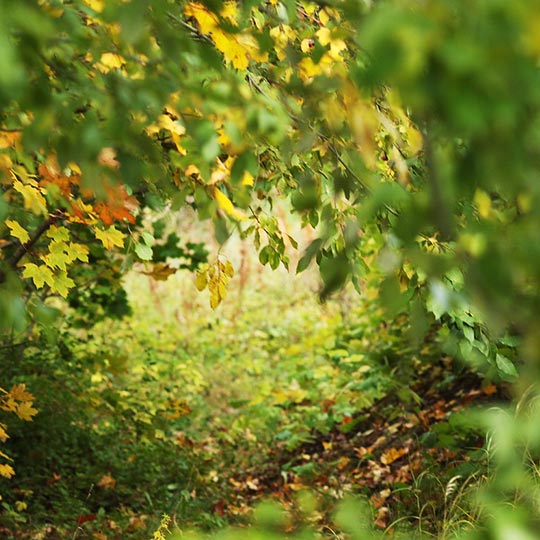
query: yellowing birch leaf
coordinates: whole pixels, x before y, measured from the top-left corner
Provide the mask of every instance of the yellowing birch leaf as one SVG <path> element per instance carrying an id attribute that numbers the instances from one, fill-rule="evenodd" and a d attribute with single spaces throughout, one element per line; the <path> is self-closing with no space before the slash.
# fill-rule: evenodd
<path id="1" fill-rule="evenodd" d="M 94 232 L 95 232 L 95 237 L 102 242 L 103 246 L 107 249 L 111 249 L 115 246 L 120 247 L 124 247 L 124 240 L 125 236 L 122 232 L 117 230 L 114 225 L 106 229 L 102 229 L 96 228 Z"/>
<path id="2" fill-rule="evenodd" d="M 93 10 L 99 13 L 103 11 L 104 7 L 104 1 L 102 0 L 84 0 L 84 3 Z"/>
<path id="3" fill-rule="evenodd" d="M 27 263 L 23 265 L 24 269 L 22 276 L 23 278 L 30 279 L 31 278 L 38 289 L 43 287 L 46 282 L 50 287 L 54 280 L 54 276 L 52 271 L 49 267 L 44 264 L 39 266 L 33 263 Z"/>
<path id="4" fill-rule="evenodd" d="M 483 190 L 477 189 L 474 196 L 474 202 L 478 210 L 479 215 L 485 219 L 489 217 L 491 212 L 491 199 L 489 195 Z"/>
<path id="5" fill-rule="evenodd" d="M 230 200 L 223 192 L 216 188 L 213 191 L 213 195 L 219 207 L 226 213 L 230 216 L 239 221 L 242 221 L 246 219 L 245 216 L 238 211 Z"/>
<path id="6" fill-rule="evenodd" d="M 101 54 L 100 61 L 96 63 L 96 68 L 103 73 L 107 73 L 113 69 L 120 69 L 126 62 L 124 58 L 118 54 L 109 52 Z"/>
<path id="7" fill-rule="evenodd" d="M 224 266 L 224 272 L 228 277 L 232 278 L 234 275 L 234 269 L 230 261 L 227 261 Z"/>
<path id="8" fill-rule="evenodd" d="M 252 174 L 249 171 L 245 170 L 242 177 L 241 184 L 245 186 L 253 186 L 254 184 L 254 178 Z"/>
<path id="9" fill-rule="evenodd" d="M 225 1 L 223 7 L 220 12 L 221 17 L 229 21 L 232 25 L 237 25 L 238 15 L 238 11 L 237 2 L 233 1 Z"/>
<path id="10" fill-rule="evenodd" d="M 195 18 L 197 22 L 202 33 L 209 34 L 218 24 L 218 19 L 216 15 L 212 13 L 208 10 L 202 5 L 196 2 L 190 2 L 184 10 L 186 16 Z"/>
<path id="11" fill-rule="evenodd" d="M 28 233 L 17 221 L 11 220 L 6 220 L 5 222 L 10 231 L 11 236 L 17 239 L 23 244 L 24 244 L 30 240 L 30 237 Z"/>
<path id="12" fill-rule="evenodd" d="M 235 36 L 224 32 L 220 30 L 215 30 L 212 35 L 216 48 L 222 52 L 226 61 L 232 63 L 233 67 L 240 70 L 244 70 L 249 66 L 249 61 L 247 51 L 239 42 Z"/>
<path id="13" fill-rule="evenodd" d="M 200 291 L 204 290 L 206 287 L 208 283 L 208 277 L 207 272 L 197 272 L 195 282 L 196 288 Z"/>
<path id="14" fill-rule="evenodd" d="M 221 300 L 219 293 L 217 289 L 215 289 L 211 291 L 210 296 L 210 305 L 212 309 L 216 309 L 219 304 L 220 304 Z"/>

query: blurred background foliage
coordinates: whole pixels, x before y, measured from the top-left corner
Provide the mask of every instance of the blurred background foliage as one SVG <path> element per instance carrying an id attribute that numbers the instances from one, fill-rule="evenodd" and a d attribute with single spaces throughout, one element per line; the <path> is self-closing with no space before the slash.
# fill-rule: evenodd
<path id="1" fill-rule="evenodd" d="M 536 0 L 259 2 L 0 0 L 0 479 L 4 485 L 2 517 L 10 524 L 32 520 L 27 510 L 31 500 L 37 517 L 36 527 L 47 511 L 80 525 L 111 522 L 93 535 L 120 534 L 108 510 L 121 508 L 135 536 L 146 527 L 145 507 L 174 514 L 190 511 L 202 525 L 223 525 L 225 494 L 216 499 L 217 487 L 236 487 L 217 473 L 218 465 L 246 471 L 264 449 L 295 452 L 332 435 L 337 425 L 344 434 L 387 396 L 397 396 L 402 403 L 425 403 L 415 387 L 424 378 L 436 386 L 471 369 L 483 392 L 507 401 L 486 414 L 470 415 L 485 432 L 484 462 L 479 461 L 467 509 L 449 526 L 449 495 L 460 492 L 450 476 L 424 533 L 468 538 L 536 538 L 538 529 L 540 7 Z M 290 484 L 288 473 L 317 477 L 317 469 L 282 458 L 283 481 Z M 224 307 L 211 316 L 186 286 L 186 270 L 212 308 Z M 252 261 L 280 272 L 290 270 L 299 276 L 262 273 Z M 417 516 L 402 521 L 425 523 L 421 499 Z M 244 480 L 250 491 L 259 491 L 253 478 Z M 390 527 L 379 510 L 378 528 Z M 425 377 L 431 371 L 444 379 L 433 381 Z M 310 274 L 316 265 L 320 282 Z"/>

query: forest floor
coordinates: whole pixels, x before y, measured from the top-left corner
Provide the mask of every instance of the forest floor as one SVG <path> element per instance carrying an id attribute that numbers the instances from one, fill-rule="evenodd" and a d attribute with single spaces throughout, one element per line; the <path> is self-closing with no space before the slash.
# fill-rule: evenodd
<path id="1" fill-rule="evenodd" d="M 215 313 L 207 307 L 207 298 L 196 291 L 191 276 L 156 283 L 144 276 L 134 276 L 127 285 L 135 310 L 127 319 L 105 322 L 73 332 L 47 347 L 32 346 L 19 353 L 12 383 L 24 381 L 36 396 L 36 420 L 12 430 L 11 453 L 15 456 L 16 476 L 3 486 L 0 538 L 7 540 L 91 539 L 95 540 L 150 539 L 163 513 L 172 517 L 171 529 L 218 529 L 231 524 L 243 526 L 250 522 L 253 509 L 263 500 L 275 500 L 291 515 L 290 532 L 299 521 L 307 494 L 315 499 L 308 522 L 324 537 L 339 537 L 331 520 L 337 504 L 349 494 L 369 499 L 376 527 L 388 534 L 406 524 L 433 538 L 446 538 L 449 530 L 474 522 L 471 489 L 482 484 L 487 465 L 485 438 L 474 419 L 474 409 L 506 401 L 507 387 L 489 382 L 442 352 L 435 332 L 412 346 L 406 319 L 391 320 L 347 290 L 334 300 L 321 305 L 316 298 L 316 277 L 309 273 L 296 278 L 282 271 L 271 273 L 243 260 L 233 261 L 240 271 L 225 303 Z"/>

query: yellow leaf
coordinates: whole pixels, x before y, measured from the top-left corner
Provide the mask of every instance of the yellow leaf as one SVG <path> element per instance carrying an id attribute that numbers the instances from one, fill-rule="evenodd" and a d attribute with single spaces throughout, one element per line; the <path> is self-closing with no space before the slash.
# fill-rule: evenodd
<path id="1" fill-rule="evenodd" d="M 125 236 L 122 232 L 117 230 L 114 225 L 106 229 L 102 229 L 96 228 L 94 232 L 97 239 L 101 241 L 105 249 L 111 249 L 115 246 L 120 247 L 124 247 L 124 240 Z"/>
<path id="2" fill-rule="evenodd" d="M 6 464 L 0 464 L 0 476 L 7 478 L 10 478 L 15 475 L 15 471 L 14 470 L 10 465 Z"/>
<path id="3" fill-rule="evenodd" d="M 404 455 L 408 453 L 408 449 L 406 448 L 397 449 L 391 448 L 385 452 L 381 456 L 381 461 L 384 465 L 388 465 L 392 463 Z"/>
<path id="4" fill-rule="evenodd" d="M 247 50 L 241 45 L 235 35 L 228 34 L 217 28 L 212 35 L 216 48 L 222 52 L 226 61 L 232 63 L 233 67 L 240 70 L 245 70 L 248 66 L 249 62 Z"/>
<path id="5" fill-rule="evenodd" d="M 215 288 L 210 294 L 210 305 L 212 309 L 216 309 L 219 304 L 220 304 L 221 300 L 219 293 Z"/>
<path id="6" fill-rule="evenodd" d="M 184 173 L 187 176 L 197 175 L 196 176 L 200 175 L 200 171 L 196 165 L 192 164 L 189 164 Z"/>
<path id="7" fill-rule="evenodd" d="M 65 227 L 61 227 L 51 226 L 49 230 L 46 232 L 46 236 L 57 242 L 64 242 L 69 240 L 69 230 Z"/>
<path id="8" fill-rule="evenodd" d="M 107 73 L 113 69 L 120 69 L 126 62 L 124 58 L 116 53 L 106 52 L 101 55 L 100 60 L 96 65 L 96 68 L 103 73 Z"/>
<path id="9" fill-rule="evenodd" d="M 68 246 L 66 251 L 69 257 L 71 262 L 75 260 L 79 260 L 82 262 L 88 262 L 88 257 L 89 249 L 85 246 L 81 244 L 77 243 L 70 242 Z"/>
<path id="10" fill-rule="evenodd" d="M 227 261 L 224 266 L 224 272 L 227 276 L 232 278 L 234 275 L 234 269 L 230 261 Z"/>
<path id="11" fill-rule="evenodd" d="M 16 414 L 20 419 L 27 421 L 32 421 L 32 416 L 34 416 L 38 413 L 37 409 L 32 407 L 32 402 L 28 401 L 23 401 L 25 402 L 20 403 L 17 409 Z"/>
<path id="12" fill-rule="evenodd" d="M 18 401 L 30 401 L 34 400 L 34 396 L 26 390 L 26 385 L 23 383 L 13 386 L 9 393 L 12 398 Z"/>
<path id="13" fill-rule="evenodd" d="M 13 188 L 23 196 L 25 210 L 26 209 L 31 211 L 35 214 L 40 214 L 47 215 L 46 201 L 42 193 L 42 191 L 35 180 L 29 179 L 25 185 L 20 180 L 15 180 L 13 183 Z"/>
<path id="14" fill-rule="evenodd" d="M 22 276 L 24 278 L 31 278 L 38 289 L 43 287 L 46 282 L 50 287 L 54 280 L 54 276 L 52 271 L 49 267 L 44 264 L 39 266 L 33 263 L 27 263 L 23 265 L 24 269 Z"/>
<path id="15" fill-rule="evenodd" d="M 190 2 L 184 10 L 186 16 L 195 18 L 197 22 L 202 33 L 209 34 L 218 24 L 218 20 L 217 16 L 209 11 L 202 5 L 196 2 Z"/>
<path id="16" fill-rule="evenodd" d="M 88 6 L 95 11 L 99 13 L 103 11 L 104 7 L 104 1 L 102 0 L 84 0 L 84 3 Z"/>
<path id="17" fill-rule="evenodd" d="M 244 215 L 239 212 L 234 206 L 230 200 L 223 192 L 218 189 L 213 189 L 213 195 L 219 207 L 224 211 L 230 216 L 239 221 L 242 221 L 246 219 Z"/>
<path id="18" fill-rule="evenodd" d="M 242 177 L 241 183 L 245 186 L 253 186 L 254 184 L 254 178 L 252 174 L 249 171 L 245 170 Z"/>
<path id="19" fill-rule="evenodd" d="M 491 212 L 491 199 L 489 195 L 483 190 L 477 189 L 474 196 L 474 202 L 478 210 L 479 215 L 485 219 L 489 217 Z"/>
<path id="20" fill-rule="evenodd" d="M 28 233 L 17 221 L 11 220 L 6 220 L 5 222 L 10 231 L 11 236 L 17 238 L 23 245 L 31 239 Z"/>
<path id="21" fill-rule="evenodd" d="M 19 500 L 15 502 L 15 505 L 17 512 L 21 512 L 27 509 L 27 503 Z"/>
<path id="22" fill-rule="evenodd" d="M 59 294 L 63 297 L 66 298 L 68 291 L 76 285 L 73 280 L 66 275 L 68 274 L 64 271 L 60 271 L 59 273 L 55 275 L 52 283 L 51 284 L 51 290 Z"/>
<path id="23" fill-rule="evenodd" d="M 208 283 L 208 276 L 206 272 L 197 272 L 195 282 L 196 288 L 200 291 L 204 290 L 206 287 Z"/>
<path id="24" fill-rule="evenodd" d="M 322 73 L 322 68 L 321 64 L 314 64 L 312 57 L 305 57 L 299 62 L 298 66 L 300 70 L 300 74 L 303 80 L 309 79 L 318 75 Z"/>
<path id="25" fill-rule="evenodd" d="M 9 437 L 9 436 L 5 430 L 6 426 L 5 424 L 0 424 L 0 442 L 5 442 Z"/>
<path id="26" fill-rule="evenodd" d="M 53 269 L 57 268 L 65 271 L 67 263 L 71 262 L 69 255 L 63 250 L 68 246 L 63 242 L 52 242 L 49 246 L 49 253 L 45 254 L 40 257 L 45 263 L 48 266 Z"/>
<path id="27" fill-rule="evenodd" d="M 0 134 L 0 149 L 4 149 L 14 147 L 20 138 L 21 136 L 21 131 L 2 131 Z"/>
<path id="28" fill-rule="evenodd" d="M 238 17 L 238 9 L 236 1 L 225 1 L 223 7 L 220 12 L 221 17 L 227 20 L 232 24 L 236 26 Z"/>

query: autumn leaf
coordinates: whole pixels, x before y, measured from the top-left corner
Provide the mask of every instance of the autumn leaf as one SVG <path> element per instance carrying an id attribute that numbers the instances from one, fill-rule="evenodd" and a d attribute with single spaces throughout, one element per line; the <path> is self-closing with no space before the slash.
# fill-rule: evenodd
<path id="1" fill-rule="evenodd" d="M 33 263 L 27 263 L 23 265 L 24 269 L 22 276 L 23 278 L 32 279 L 35 285 L 38 289 L 43 287 L 46 282 L 50 287 L 54 280 L 53 272 L 47 265 L 43 264 L 39 266 Z"/>
<path id="2" fill-rule="evenodd" d="M 391 448 L 382 454 L 380 460 L 384 465 L 388 465 L 392 463 L 404 455 L 408 453 L 408 449 L 404 448 L 400 449 Z"/>
<path id="3" fill-rule="evenodd" d="M 84 245 L 77 243 L 70 242 L 67 247 L 66 251 L 69 257 L 71 262 L 75 260 L 78 260 L 82 262 L 88 262 L 88 257 L 89 249 Z"/>
<path id="4" fill-rule="evenodd" d="M 40 188 L 35 180 L 28 179 L 26 184 L 24 184 L 19 180 L 15 180 L 13 183 L 13 188 L 22 195 L 24 203 L 24 208 L 38 215 L 40 214 L 47 215 L 47 208 L 46 201 Z"/>
<path id="5" fill-rule="evenodd" d="M 17 221 L 11 220 L 6 220 L 5 222 L 10 231 L 11 236 L 17 238 L 23 245 L 31 239 L 28 233 Z"/>
<path id="6" fill-rule="evenodd" d="M 116 246 L 119 247 L 123 247 L 125 235 L 120 231 L 116 229 L 114 225 L 106 229 L 102 229 L 96 228 L 94 232 L 97 239 L 101 241 L 103 245 L 106 249 L 111 249 Z"/>
<path id="7" fill-rule="evenodd" d="M 211 191 L 213 192 L 213 196 L 217 203 L 219 207 L 226 213 L 230 216 L 239 221 L 243 221 L 247 219 L 243 214 L 236 209 L 231 201 L 221 190 L 215 188 Z"/>
<path id="8" fill-rule="evenodd" d="M 106 474 L 102 476 L 102 477 L 96 485 L 100 487 L 102 487 L 106 489 L 115 489 L 116 485 L 116 479 L 112 476 L 110 472 Z"/>
<path id="9" fill-rule="evenodd" d="M 144 274 L 149 276 L 158 281 L 164 281 L 168 279 L 171 275 L 175 274 L 177 270 L 170 266 L 165 263 L 157 263 L 152 266 L 152 270 L 148 272 L 143 272 Z"/>
<path id="10" fill-rule="evenodd" d="M 32 416 L 34 416 L 38 413 L 37 409 L 32 407 L 32 402 L 28 401 L 24 401 L 18 405 L 16 413 L 19 418 L 26 421 L 32 421 Z"/>
<path id="11" fill-rule="evenodd" d="M 0 476 L 7 478 L 10 478 L 15 475 L 15 472 L 13 468 L 8 464 L 0 464 Z"/>
<path id="12" fill-rule="evenodd" d="M 109 52 L 105 52 L 100 56 L 100 61 L 95 64 L 97 69 L 103 73 L 107 73 L 112 70 L 122 68 L 126 62 L 124 58 L 120 55 L 115 53 Z"/>
<path id="13" fill-rule="evenodd" d="M 26 386 L 23 382 L 21 384 L 13 386 L 9 393 L 14 400 L 21 401 L 34 401 L 34 396 L 30 392 L 26 391 Z"/>
<path id="14" fill-rule="evenodd" d="M 68 274 L 64 271 L 60 271 L 55 275 L 53 280 L 50 285 L 53 292 L 57 292 L 59 294 L 64 298 L 66 298 L 69 290 L 75 286 L 75 282 L 70 278 L 66 275 Z"/>

